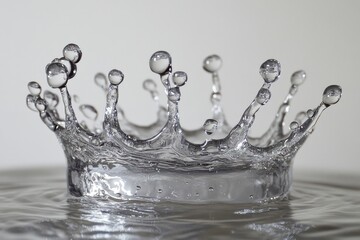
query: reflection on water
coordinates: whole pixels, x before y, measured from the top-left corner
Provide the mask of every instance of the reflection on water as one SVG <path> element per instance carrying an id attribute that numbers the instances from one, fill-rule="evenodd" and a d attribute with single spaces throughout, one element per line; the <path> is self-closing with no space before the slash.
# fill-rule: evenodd
<path id="1" fill-rule="evenodd" d="M 360 237 L 359 223 L 360 219 L 360 195 L 359 178 L 349 177 L 345 184 L 339 183 L 340 177 L 322 176 L 327 181 L 338 182 L 338 185 L 321 183 L 315 180 L 309 181 L 295 181 L 292 193 L 289 200 L 260 205 L 228 204 L 211 204 L 195 205 L 164 202 L 158 203 L 146 202 L 82 199 L 67 199 L 65 177 L 65 169 L 48 169 L 44 170 L 16 171 L 0 174 L 0 235 L 2 239 L 180 239 L 302 239 L 306 238 L 327 239 L 348 239 Z"/>

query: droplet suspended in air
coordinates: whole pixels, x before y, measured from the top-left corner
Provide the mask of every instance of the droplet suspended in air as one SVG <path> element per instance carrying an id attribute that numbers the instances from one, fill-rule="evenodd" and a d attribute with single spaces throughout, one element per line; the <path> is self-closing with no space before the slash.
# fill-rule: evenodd
<path id="1" fill-rule="evenodd" d="M 268 89 L 264 88 L 261 88 L 258 93 L 256 97 L 256 101 L 260 104 L 263 105 L 267 103 L 271 97 L 271 93 Z"/>
<path id="2" fill-rule="evenodd" d="M 296 86 L 303 84 L 305 82 L 306 76 L 306 75 L 305 71 L 301 70 L 294 72 L 291 77 L 291 83 L 294 85 L 298 85 Z"/>
<path id="3" fill-rule="evenodd" d="M 79 106 L 79 108 L 83 115 L 87 118 L 91 120 L 96 120 L 98 116 L 98 111 L 95 109 L 96 108 L 92 106 L 87 104 L 83 104 Z"/>
<path id="4" fill-rule="evenodd" d="M 204 59 L 203 66 L 204 70 L 210 73 L 218 72 L 220 69 L 222 65 L 222 59 L 217 55 L 211 55 Z"/>
<path id="5" fill-rule="evenodd" d="M 290 123 L 290 129 L 293 130 L 297 129 L 299 127 L 299 123 L 295 121 L 294 121 Z"/>
<path id="6" fill-rule="evenodd" d="M 270 59 L 266 61 L 260 66 L 259 72 L 262 77 L 266 83 L 271 83 L 277 80 L 281 73 L 281 66 L 279 62 L 277 60 L 273 59 Z"/>
<path id="7" fill-rule="evenodd" d="M 120 70 L 114 69 L 110 71 L 108 75 L 108 78 L 111 84 L 116 85 L 118 85 L 123 81 L 124 77 L 123 73 Z"/>
<path id="8" fill-rule="evenodd" d="M 181 71 L 178 71 L 173 74 L 173 78 L 172 79 L 174 84 L 179 87 L 184 85 L 187 81 L 187 75 L 186 73 Z"/>
<path id="9" fill-rule="evenodd" d="M 36 82 L 32 81 L 33 82 L 29 82 L 28 85 L 28 89 L 30 93 L 34 96 L 38 96 L 40 95 L 42 90 L 40 84 Z"/>
<path id="10" fill-rule="evenodd" d="M 37 109 L 35 105 L 36 97 L 30 94 L 28 96 L 27 94 L 26 100 L 26 104 L 29 109 L 33 111 L 37 112 Z"/>
<path id="11" fill-rule="evenodd" d="M 216 120 L 212 119 L 207 119 L 203 125 L 203 129 L 206 134 L 209 135 L 213 134 L 217 129 L 218 127 L 218 122 Z"/>
<path id="12" fill-rule="evenodd" d="M 108 81 L 105 74 L 101 73 L 97 73 L 94 78 L 94 80 L 95 84 L 105 90 L 107 89 L 108 85 Z"/>
<path id="13" fill-rule="evenodd" d="M 68 44 L 68 45 L 64 47 L 63 52 L 63 56 L 68 60 L 74 63 L 78 63 L 81 59 L 82 55 L 82 53 L 78 45 L 74 44 Z"/>
<path id="14" fill-rule="evenodd" d="M 77 69 L 76 65 L 72 62 L 68 60 L 63 57 L 59 59 L 57 58 L 56 58 L 51 62 L 53 63 L 57 62 L 62 64 L 66 67 L 68 76 L 68 79 L 70 79 L 74 77 L 76 75 Z"/>
<path id="15" fill-rule="evenodd" d="M 174 102 L 178 102 L 180 99 L 181 95 L 180 91 L 178 87 L 173 88 L 169 89 L 168 93 L 168 97 L 170 101 Z"/>
<path id="16" fill-rule="evenodd" d="M 44 93 L 44 98 L 47 103 L 47 104 L 49 108 L 49 109 L 53 109 L 57 106 L 59 102 L 59 98 L 58 95 L 55 94 L 51 92 L 46 90 Z"/>
<path id="17" fill-rule="evenodd" d="M 143 83 L 143 88 L 148 91 L 151 92 L 157 91 L 157 86 L 155 82 L 151 79 L 146 79 Z"/>
<path id="18" fill-rule="evenodd" d="M 38 98 L 35 103 L 36 109 L 41 112 L 46 110 L 47 106 L 47 104 L 45 100 L 40 98 Z"/>
<path id="19" fill-rule="evenodd" d="M 46 70 L 47 78 L 48 83 L 50 87 L 55 88 L 59 88 L 64 87 L 67 83 L 68 78 L 67 71 L 66 67 L 62 64 L 60 63 L 52 63 L 50 64 L 49 64 Z"/>
<path id="20" fill-rule="evenodd" d="M 314 115 L 314 110 L 310 109 L 309 109 L 306 114 L 308 116 L 306 117 L 312 118 Z"/>
<path id="21" fill-rule="evenodd" d="M 149 61 L 150 68 L 153 72 L 158 74 L 162 74 L 169 70 L 169 69 L 171 65 L 171 58 L 170 54 L 165 51 L 157 51 L 159 52 L 155 52 L 151 57 Z"/>
<path id="22" fill-rule="evenodd" d="M 329 106 L 330 105 L 336 104 L 340 99 L 342 94 L 342 89 L 340 86 L 336 85 L 330 85 L 332 86 L 328 86 L 324 91 L 323 96 L 323 102 L 324 104 Z"/>

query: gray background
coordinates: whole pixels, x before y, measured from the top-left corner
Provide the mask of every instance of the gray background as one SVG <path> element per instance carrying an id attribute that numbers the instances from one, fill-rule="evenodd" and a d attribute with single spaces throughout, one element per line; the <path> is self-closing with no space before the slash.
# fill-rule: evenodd
<path id="1" fill-rule="evenodd" d="M 221 74 L 223 89 L 223 104 L 230 123 L 235 125 L 245 109 L 255 96 L 262 83 L 258 70 L 261 63 L 269 58 L 278 59 L 282 65 L 282 77 L 272 88 L 272 100 L 258 112 L 252 135 L 259 135 L 266 129 L 289 88 L 289 76 L 296 70 L 305 69 L 309 77 L 296 96 L 288 122 L 292 120 L 298 111 L 316 107 L 320 102 L 324 88 L 332 83 L 343 86 L 343 99 L 324 113 L 314 133 L 299 152 L 295 160 L 295 170 L 313 169 L 323 172 L 359 172 L 359 105 L 360 1 L 208 1 L 9 1 L 2 1 L 0 9 L 1 50 L 0 55 L 1 83 L 0 170 L 19 167 L 24 168 L 60 165 L 65 167 L 65 158 L 54 134 L 49 131 L 36 114 L 25 107 L 28 81 L 37 81 L 47 89 L 44 66 L 54 58 L 61 56 L 62 49 L 67 43 L 75 42 L 83 49 L 83 59 L 78 65 L 78 74 L 68 85 L 71 92 L 80 95 L 82 103 L 90 103 L 103 110 L 105 100 L 104 94 L 94 85 L 92 79 L 95 73 L 108 71 L 116 67 L 124 72 L 126 78 L 120 88 L 120 103 L 131 120 L 139 124 L 148 124 L 155 120 L 155 106 L 141 87 L 143 80 L 150 77 L 159 82 L 158 77 L 149 70 L 148 60 L 152 53 L 158 50 L 166 50 L 172 55 L 174 69 L 186 71 L 190 79 L 182 89 L 182 99 L 180 104 L 181 124 L 187 128 L 198 128 L 210 114 L 209 96 L 211 85 L 210 76 L 202 70 L 202 61 L 208 54 L 217 53 L 222 57 L 224 62 Z"/>

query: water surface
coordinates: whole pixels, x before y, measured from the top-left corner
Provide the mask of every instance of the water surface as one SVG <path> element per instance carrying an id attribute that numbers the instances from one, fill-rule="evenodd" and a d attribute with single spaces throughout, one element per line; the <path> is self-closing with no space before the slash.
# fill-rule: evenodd
<path id="1" fill-rule="evenodd" d="M 295 180 L 289 199 L 265 204 L 211 204 L 195 205 L 165 202 L 157 203 L 150 202 L 83 199 L 69 199 L 66 193 L 65 169 L 39 169 L 1 172 L 0 177 L 0 233 L 1 239 L 360 239 L 360 177 L 311 174 L 295 174 Z"/>

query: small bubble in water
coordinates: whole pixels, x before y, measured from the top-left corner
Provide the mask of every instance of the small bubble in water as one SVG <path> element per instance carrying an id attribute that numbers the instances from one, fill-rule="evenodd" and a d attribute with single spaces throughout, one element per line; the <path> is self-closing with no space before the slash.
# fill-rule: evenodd
<path id="1" fill-rule="evenodd" d="M 38 111 L 35 105 L 36 98 L 33 95 L 29 94 L 28 96 L 27 94 L 26 100 L 26 104 L 29 109 L 33 111 L 37 111 L 36 112 Z"/>
<path id="2" fill-rule="evenodd" d="M 65 86 L 67 82 L 68 78 L 67 74 L 67 70 L 65 66 L 63 64 L 59 63 L 53 63 L 49 64 L 46 70 L 47 78 L 48 83 L 50 87 L 55 88 L 60 88 Z"/>
<path id="3" fill-rule="evenodd" d="M 105 74 L 101 73 L 97 73 L 94 78 L 94 80 L 95 84 L 105 90 L 106 90 L 108 85 L 108 81 Z"/>
<path id="4" fill-rule="evenodd" d="M 222 64 L 222 59 L 217 55 L 211 55 L 204 59 L 203 66 L 204 70 L 210 73 L 212 73 L 216 72 L 221 68 Z"/>
<path id="5" fill-rule="evenodd" d="M 209 191 L 212 191 L 210 192 L 214 191 L 214 188 L 213 187 L 209 187 Z"/>
<path id="6" fill-rule="evenodd" d="M 291 77 L 291 83 L 294 85 L 299 85 L 303 84 L 306 78 L 306 74 L 305 71 L 301 70 L 294 72 Z"/>
<path id="7" fill-rule="evenodd" d="M 258 93 L 256 97 L 256 101 L 260 104 L 263 105 L 267 103 L 271 97 L 271 93 L 268 89 L 264 88 L 261 88 Z"/>
<path id="8" fill-rule="evenodd" d="M 118 85 L 123 81 L 124 77 L 123 73 L 120 70 L 114 69 L 109 72 L 108 76 L 110 83 L 114 85 Z"/>
<path id="9" fill-rule="evenodd" d="M 176 102 L 180 100 L 181 95 L 179 90 L 180 89 L 176 87 L 174 88 L 169 89 L 168 93 L 168 97 L 170 101 Z"/>
<path id="10" fill-rule="evenodd" d="M 310 118 L 314 116 L 314 111 L 311 109 L 309 109 L 306 114 L 308 114 L 306 115 Z"/>
<path id="11" fill-rule="evenodd" d="M 281 73 L 281 67 L 280 63 L 276 60 L 274 59 L 270 59 L 266 61 L 260 66 L 260 68 L 259 72 L 262 77 L 266 83 L 271 83 L 277 80 Z"/>
<path id="12" fill-rule="evenodd" d="M 74 63 L 76 63 L 80 61 L 82 56 L 82 53 L 78 45 L 74 44 L 68 44 L 68 45 L 64 47 L 63 52 L 63 56 L 68 60 Z"/>
<path id="13" fill-rule="evenodd" d="M 47 90 L 44 93 L 44 98 L 46 101 L 50 109 L 54 109 L 58 104 L 59 103 L 59 99 L 58 95 L 55 94 Z"/>
<path id="14" fill-rule="evenodd" d="M 98 112 L 95 108 L 95 107 L 92 106 L 87 104 L 82 104 L 79 108 L 80 110 L 86 118 L 93 120 L 96 120 L 98 116 Z"/>
<path id="15" fill-rule="evenodd" d="M 293 130 L 297 129 L 299 127 L 299 123 L 295 121 L 294 121 L 290 123 L 290 129 Z"/>
<path id="16" fill-rule="evenodd" d="M 326 105 L 330 105 L 335 104 L 340 100 L 342 93 L 342 89 L 340 86 L 336 85 L 330 85 L 332 86 L 328 86 L 324 91 L 323 96 L 323 103 Z"/>
<path id="17" fill-rule="evenodd" d="M 36 82 L 32 81 L 33 82 L 29 82 L 28 85 L 28 89 L 30 93 L 34 96 L 39 96 L 42 90 L 40 84 Z"/>
<path id="18" fill-rule="evenodd" d="M 154 73 L 161 74 L 165 73 L 169 68 L 171 65 L 171 58 L 170 54 L 165 51 L 157 51 L 159 52 L 155 52 L 151 57 L 149 61 L 150 68 Z"/>
<path id="19" fill-rule="evenodd" d="M 136 186 L 137 191 L 138 190 L 141 190 L 141 186 Z"/>
<path id="20" fill-rule="evenodd" d="M 203 129 L 206 134 L 209 135 L 213 134 L 216 131 L 218 126 L 218 122 L 216 120 L 212 119 L 207 119 L 203 125 Z"/>
<path id="21" fill-rule="evenodd" d="M 184 85 L 186 83 L 187 79 L 187 75 L 186 73 L 181 71 L 178 71 L 173 74 L 173 83 L 177 86 L 179 87 Z"/>

